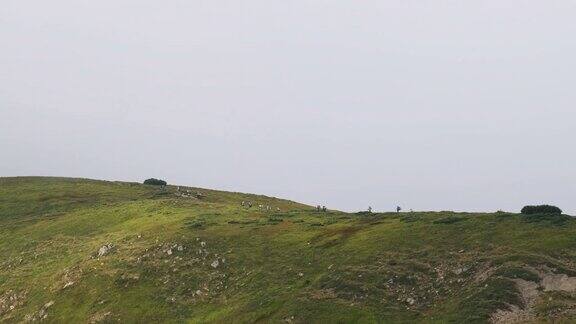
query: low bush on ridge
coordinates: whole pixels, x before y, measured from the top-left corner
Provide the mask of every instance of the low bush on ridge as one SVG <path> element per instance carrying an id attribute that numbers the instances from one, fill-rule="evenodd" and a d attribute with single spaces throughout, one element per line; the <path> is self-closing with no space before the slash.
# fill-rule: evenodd
<path id="1" fill-rule="evenodd" d="M 167 185 L 167 182 L 163 180 L 152 178 L 151 178 L 144 181 L 144 184 L 150 185 L 165 186 Z"/>
<path id="2" fill-rule="evenodd" d="M 541 214 L 562 214 L 562 210 L 559 208 L 555 206 L 547 205 L 539 205 L 537 206 L 526 206 L 522 208 L 521 213 L 526 215 Z"/>

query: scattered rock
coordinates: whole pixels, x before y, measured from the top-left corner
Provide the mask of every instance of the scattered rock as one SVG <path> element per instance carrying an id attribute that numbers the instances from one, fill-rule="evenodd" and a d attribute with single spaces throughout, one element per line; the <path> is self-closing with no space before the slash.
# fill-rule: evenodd
<path id="1" fill-rule="evenodd" d="M 103 245 L 98 251 L 97 256 L 100 257 L 104 256 L 110 253 L 112 250 L 114 246 L 110 243 Z"/>
<path id="2" fill-rule="evenodd" d="M 53 304 L 54 306 L 54 301 L 49 301 L 41 307 L 41 308 L 38 312 L 31 314 L 26 315 L 25 317 L 25 321 L 28 322 L 41 320 L 39 321 L 45 320 L 48 316 L 48 310 Z"/>
<path id="3" fill-rule="evenodd" d="M 98 323 L 103 321 L 107 318 L 112 314 L 110 311 L 106 311 L 108 312 L 103 312 L 97 313 L 91 316 L 89 323 L 93 324 Z"/>
<path id="4" fill-rule="evenodd" d="M 218 267 L 220 263 L 219 260 L 216 260 L 211 263 L 211 267 L 216 268 Z"/>
<path id="5" fill-rule="evenodd" d="M 499 267 L 494 267 L 490 262 L 486 262 L 481 265 L 480 266 L 474 275 L 474 282 L 479 283 L 483 282 L 486 280 L 495 273 L 498 268 Z"/>
<path id="6" fill-rule="evenodd" d="M 517 305 L 509 305 L 509 309 L 505 310 L 499 310 L 492 314 L 490 318 L 492 323 L 500 323 L 504 324 L 513 323 L 524 323 L 531 322 L 534 318 L 534 307 L 538 298 L 538 292 L 539 284 L 521 279 L 514 279 L 513 281 L 515 282 L 522 299 L 524 306 L 523 308 Z"/>
<path id="7" fill-rule="evenodd" d="M 334 289 L 330 288 L 326 289 L 324 289 L 318 290 L 311 292 L 311 298 L 316 300 L 320 300 L 331 299 L 337 298 L 337 295 Z"/>
<path id="8" fill-rule="evenodd" d="M 0 295 L 0 316 L 9 312 L 24 304 L 27 292 L 24 291 L 17 293 L 11 290 L 4 292 L 4 294 Z"/>

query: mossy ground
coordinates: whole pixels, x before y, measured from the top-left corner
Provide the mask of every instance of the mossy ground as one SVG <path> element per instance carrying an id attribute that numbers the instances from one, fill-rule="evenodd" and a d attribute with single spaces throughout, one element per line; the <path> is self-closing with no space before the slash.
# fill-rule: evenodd
<path id="1" fill-rule="evenodd" d="M 569 216 L 548 220 L 508 213 L 478 214 L 444 212 L 432 213 L 349 214 L 335 211 L 320 213 L 308 206 L 271 197 L 186 188 L 201 198 L 177 196 L 176 186 L 165 188 L 129 183 L 57 178 L 1 178 L 0 183 L 0 320 L 13 322 L 42 317 L 48 322 L 189 322 L 246 323 L 291 322 L 295 323 L 454 322 L 485 322 L 495 310 L 523 303 L 511 279 L 539 280 L 526 267 L 544 266 L 572 275 L 576 268 L 576 224 Z M 98 249 L 107 243 L 114 246 L 108 254 L 98 257 Z M 548 308 L 568 303 L 549 303 L 538 308 L 543 319 Z M 241 201 L 252 201 L 254 206 L 250 209 L 241 206 Z M 272 206 L 272 211 L 259 210 L 259 204 Z M 561 313 L 563 319 L 571 319 L 570 313 Z"/>

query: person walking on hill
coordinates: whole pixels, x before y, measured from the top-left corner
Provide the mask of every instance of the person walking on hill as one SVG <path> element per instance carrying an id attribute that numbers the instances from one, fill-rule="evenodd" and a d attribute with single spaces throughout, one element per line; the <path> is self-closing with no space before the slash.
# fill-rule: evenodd
<path id="1" fill-rule="evenodd" d="M 396 212 L 398 213 L 403 209 L 399 206 L 396 207 Z"/>

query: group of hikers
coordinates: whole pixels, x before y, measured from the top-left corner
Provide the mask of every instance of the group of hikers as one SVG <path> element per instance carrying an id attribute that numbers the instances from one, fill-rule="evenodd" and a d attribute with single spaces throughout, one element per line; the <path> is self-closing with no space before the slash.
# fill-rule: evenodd
<path id="1" fill-rule="evenodd" d="M 328 209 L 324 206 L 321 207 L 319 204 L 316 208 L 317 212 L 326 212 L 327 210 Z M 396 207 L 396 212 L 398 213 L 403 209 L 399 206 Z M 370 205 L 367 210 L 369 212 L 367 213 L 372 213 L 373 209 Z"/>
<path id="2" fill-rule="evenodd" d="M 399 206 L 396 207 L 396 212 L 398 213 L 403 209 Z M 368 209 L 368 213 L 372 213 L 372 209 L 373 210 L 371 206 L 369 206 Z"/>
<path id="3" fill-rule="evenodd" d="M 240 206 L 247 208 L 252 208 L 253 206 L 252 202 L 250 201 L 242 201 Z M 272 207 L 268 205 L 265 205 L 259 204 L 258 207 L 261 210 L 271 211 Z M 327 212 L 327 207 L 318 205 L 316 207 L 316 211 L 319 212 Z M 373 209 L 370 205 L 367 209 L 368 213 L 372 213 Z M 399 206 L 396 207 L 396 212 L 398 213 L 403 209 Z M 280 211 L 280 207 L 276 207 L 276 211 Z"/>

